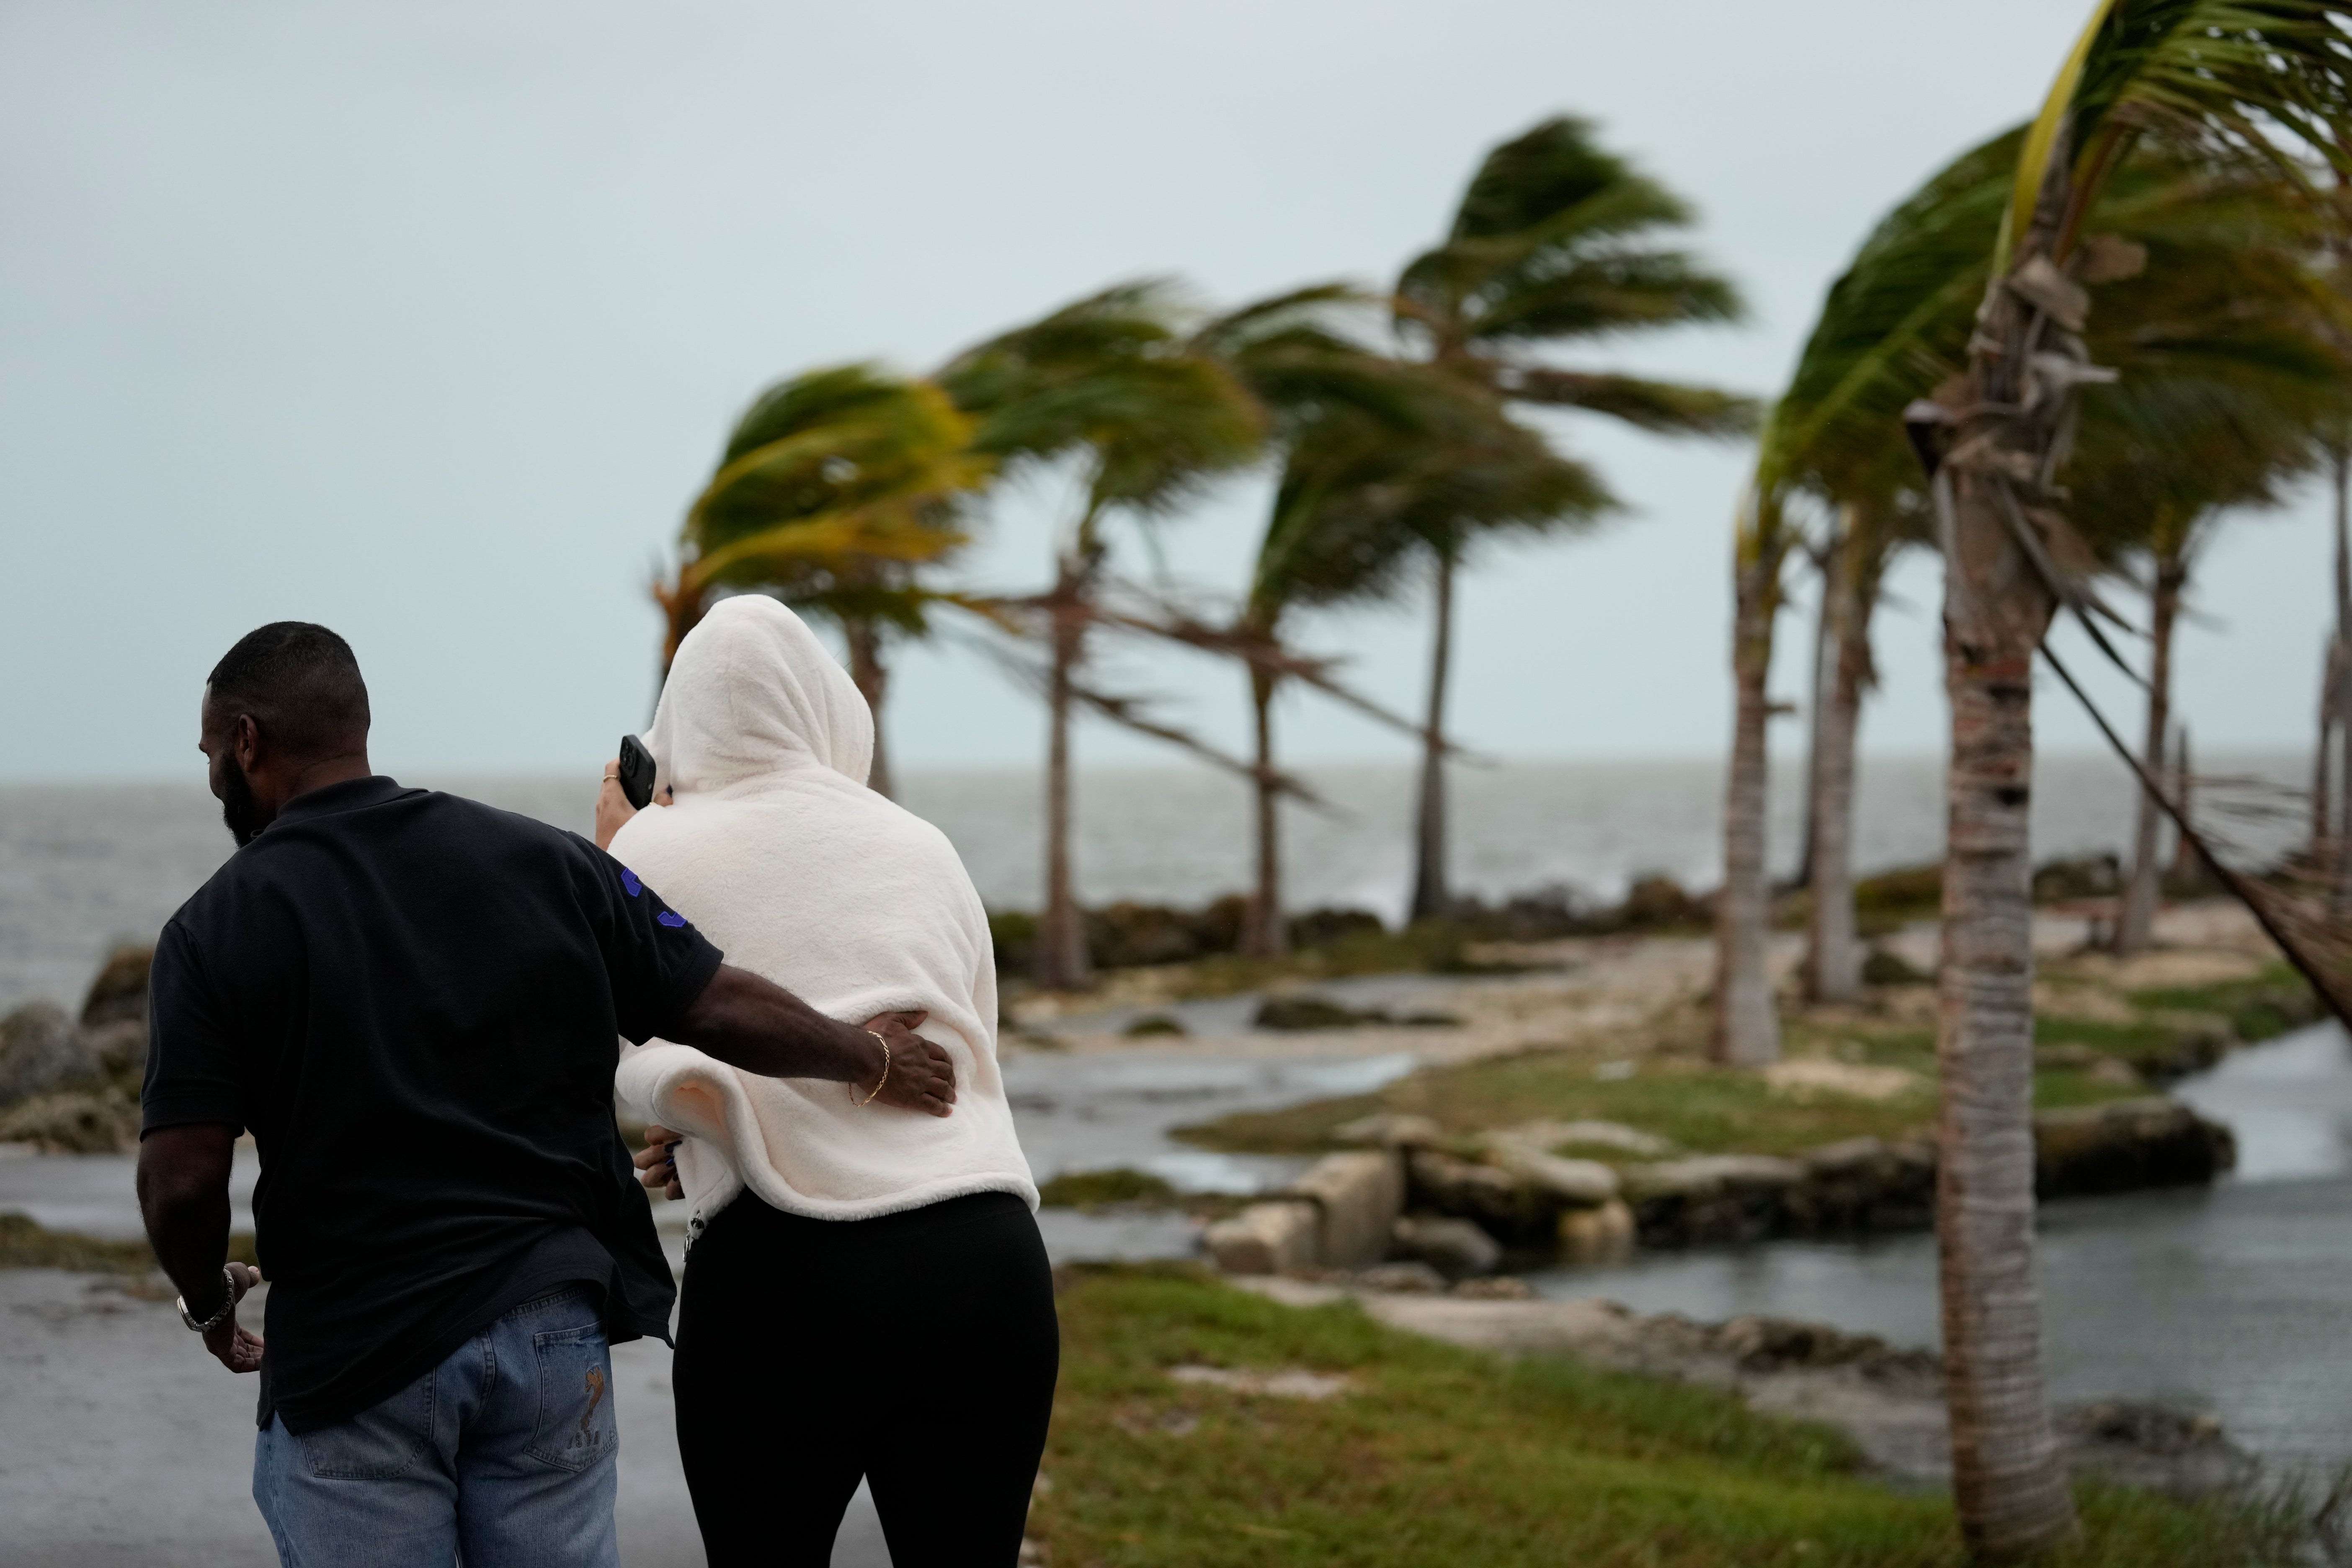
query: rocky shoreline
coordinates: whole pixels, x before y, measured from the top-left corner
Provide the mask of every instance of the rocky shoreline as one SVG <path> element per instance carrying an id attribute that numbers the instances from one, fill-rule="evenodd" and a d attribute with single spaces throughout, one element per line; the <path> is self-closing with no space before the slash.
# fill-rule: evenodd
<path id="1" fill-rule="evenodd" d="M 1321 1158 L 1286 1190 L 1207 1228 L 1205 1245 L 1225 1272 L 1258 1274 L 1307 1267 L 1361 1267 L 1391 1258 L 1424 1261 L 1450 1275 L 1491 1272 L 1505 1247 L 1556 1247 L 1568 1261 L 1619 1257 L 1634 1243 L 1657 1248 L 1922 1230 L 1932 1227 L 1937 1154 L 1928 1140 L 1850 1139 L 1789 1158 L 1755 1154 L 1713 1154 L 1611 1163 L 1562 1152 L 1606 1148 L 1621 1154 L 1663 1153 L 1658 1139 L 1630 1127 L 1606 1122 L 1532 1122 L 1465 1140 L 1447 1138 L 1429 1118 L 1383 1112 L 1338 1129 L 1339 1140 L 1366 1147 Z M 2045 1201 L 2210 1182 L 2236 1161 L 2231 1131 L 2169 1100 L 2154 1097 L 2042 1112 L 2035 1120 L 2037 1194 Z"/>
<path id="2" fill-rule="evenodd" d="M 1357 1279 L 1235 1278 L 1238 1287 L 1293 1307 L 1316 1307 L 1350 1300 L 1388 1326 L 1501 1354 L 1567 1354 L 1614 1369 L 1731 1388 L 1759 1411 L 1824 1422 L 1850 1435 L 1882 1478 L 1899 1486 L 1940 1486 L 1950 1481 L 1949 1438 L 1939 1357 L 1930 1351 L 1893 1347 L 1874 1336 L 1846 1334 L 1825 1325 L 1753 1316 L 1706 1325 L 1673 1313 L 1644 1317 L 1605 1300 L 1531 1300 L 1373 1289 Z M 2260 1466 L 2207 1414 L 2155 1401 L 2108 1399 L 2065 1405 L 2055 1414 L 2066 1462 L 2077 1472 L 2186 1499 L 2244 1487 L 2257 1479 Z"/>

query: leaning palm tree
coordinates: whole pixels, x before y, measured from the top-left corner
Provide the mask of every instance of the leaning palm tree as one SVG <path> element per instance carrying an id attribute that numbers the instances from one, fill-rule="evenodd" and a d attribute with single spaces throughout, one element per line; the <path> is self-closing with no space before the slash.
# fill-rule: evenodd
<path id="1" fill-rule="evenodd" d="M 1302 657 L 1285 644 L 1284 622 L 1295 608 L 1331 605 L 1386 593 L 1414 537 L 1368 518 L 1335 468 L 1341 454 L 1369 444 L 1427 442 L 1464 400 L 1457 380 L 1381 352 L 1362 329 L 1374 300 L 1339 284 L 1297 290 L 1239 310 L 1204 327 L 1195 341 L 1227 362 L 1265 411 L 1284 465 L 1240 612 L 1219 642 L 1244 662 L 1253 715 L 1255 875 L 1239 947 L 1247 956 L 1277 957 L 1287 946 L 1281 886 L 1280 805 L 1285 788 L 1275 760 L 1274 708 L 1284 680 L 1302 678 L 1383 722 L 1412 726 L 1330 680 L 1325 663 Z"/>
<path id="2" fill-rule="evenodd" d="M 1983 287 L 1988 252 L 2023 133 L 2016 131 L 1969 150 L 1880 222 L 1828 295 L 1787 388 L 1767 415 L 1739 516 L 1734 552 L 1735 736 L 1726 788 L 1724 879 L 1717 907 L 1717 957 L 1711 1045 L 1717 1059 L 1741 1064 L 1768 1063 L 1779 1055 L 1779 1017 L 1767 965 L 1769 901 L 1766 849 L 1767 730 L 1770 710 L 1766 687 L 1787 559 L 1800 542 L 1808 509 L 1836 518 L 1853 510 L 1824 557 L 1838 566 L 1833 609 L 1848 625 L 1833 691 L 1855 703 L 1866 677 L 1867 603 L 1853 596 L 1883 571 L 1885 552 L 1916 531 L 1916 469 L 1900 437 L 1899 410 L 1951 370 L 1966 349 L 1969 311 Z M 1815 993 L 1837 995 L 1852 963 L 1850 881 L 1844 806 L 1811 805 Z M 1851 721 L 1812 769 L 1815 787 L 1851 792 Z"/>
<path id="3" fill-rule="evenodd" d="M 1596 477 L 1510 417 L 1503 403 L 1477 386 L 1435 367 L 1367 355 L 1328 365 L 1320 393 L 1307 398 L 1271 397 L 1285 428 L 1286 459 L 1241 619 L 1248 637 L 1278 653 L 1284 617 L 1295 609 L 1391 597 L 1413 578 L 1415 561 L 1428 561 L 1441 575 L 1463 560 L 1475 541 L 1507 533 L 1532 534 L 1590 524 L 1616 505 Z M 1289 673 L 1276 658 L 1253 658 L 1250 672 L 1259 774 L 1257 881 L 1254 895 L 1251 952 L 1268 955 L 1281 948 L 1279 861 L 1271 709 L 1277 684 Z M 1433 705 L 1420 738 L 1442 758 L 1446 751 L 1442 701 Z M 1378 719 L 1395 721 L 1376 707 L 1318 679 L 1315 683 Z M 1451 601 L 1441 594 L 1441 626 Z"/>
<path id="4" fill-rule="evenodd" d="M 1684 252 L 1658 246 L 1659 233 L 1688 226 L 1692 213 L 1677 196 L 1598 146 L 1587 122 L 1560 117 L 1490 151 L 1464 194 L 1446 240 L 1407 264 L 1397 286 L 1397 322 L 1429 362 L 1503 400 L 1602 415 L 1664 435 L 1732 436 L 1752 428 L 1754 407 L 1747 399 L 1712 389 L 1555 366 L 1532 353 L 1550 343 L 1591 343 L 1642 331 L 1738 320 L 1743 310 L 1734 287 Z M 1470 531 L 1433 529 L 1430 535 L 1436 622 L 1417 816 L 1413 916 L 1443 915 L 1447 908 L 1444 714 L 1458 545 Z"/>
<path id="5" fill-rule="evenodd" d="M 881 722 L 887 675 L 882 647 L 888 632 L 920 635 L 928 595 L 914 580 L 915 567 L 941 559 L 965 540 L 954 525 L 958 502 L 986 479 L 990 465 L 970 448 L 971 423 L 934 384 L 896 376 L 869 364 L 849 364 L 804 373 L 763 391 L 732 429 L 715 472 L 688 510 L 677 571 L 652 590 L 665 615 L 664 668 L 717 596 L 759 591 L 831 617 L 842 626 L 852 676 L 876 714 L 872 787 L 887 795 L 893 786 Z"/>
<path id="6" fill-rule="evenodd" d="M 978 345 L 949 363 L 937 378 L 975 423 L 974 449 L 1012 472 L 1074 461 L 1083 468 L 1083 500 L 1056 542 L 1054 586 L 1040 603 L 1047 624 L 1049 743 L 1046 785 L 1046 889 L 1036 949 L 1039 983 L 1061 990 L 1084 985 L 1090 971 L 1072 862 L 1071 728 L 1097 592 L 1106 569 L 1111 522 L 1121 515 L 1146 524 L 1171 515 L 1209 477 L 1249 463 L 1264 438 L 1262 413 L 1225 363 L 1188 342 L 1194 316 L 1164 283 L 1116 286 Z"/>
<path id="7" fill-rule="evenodd" d="M 1932 490 L 1946 563 L 1946 670 L 1951 713 L 1938 1055 L 1944 1084 L 1939 1131 L 1938 1237 L 1956 1501 L 1964 1537 L 1979 1555 L 2011 1558 L 2047 1548 L 2075 1530 L 2074 1509 L 2044 1399 L 2033 1230 L 2031 858 L 2032 679 L 2036 649 L 2059 609 L 2095 614 L 2086 581 L 2095 556 L 2066 516 L 2063 475 L 2081 387 L 2104 378 L 2086 355 L 2089 293 L 2070 268 L 2097 261 L 2083 248 L 2084 217 L 2137 141 L 2153 132 L 2220 160 L 2261 169 L 2290 188 L 2308 183 L 2314 163 L 2351 170 L 2347 35 L 2352 6 L 2302 0 L 2101 0 L 2026 138 L 1963 376 L 1941 389 L 1915 421 L 1937 432 Z"/>

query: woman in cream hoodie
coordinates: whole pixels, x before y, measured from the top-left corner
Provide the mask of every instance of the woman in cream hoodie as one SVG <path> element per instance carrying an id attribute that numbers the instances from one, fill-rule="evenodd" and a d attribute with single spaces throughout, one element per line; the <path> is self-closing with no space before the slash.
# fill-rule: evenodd
<path id="1" fill-rule="evenodd" d="M 761 1078 L 659 1039 L 624 1051 L 617 1087 L 650 1121 L 645 1179 L 693 1205 L 674 1372 L 680 1449 L 710 1563 L 823 1564 L 861 1475 L 869 1482 L 897 1567 L 1014 1563 L 1050 1408 L 1059 1349 L 1048 1266 L 1034 1218 L 1037 1193 L 1017 1140 L 994 1052 L 997 984 L 982 904 L 953 848 L 937 829 L 864 786 L 874 742 L 871 711 L 847 675 L 793 612 L 769 598 L 723 600 L 680 645 L 648 737 L 662 805 L 632 815 L 610 782 L 599 805 L 599 840 L 742 965 L 846 1022 L 898 1013 L 953 1060 L 957 1100 L 945 1119 L 867 1103 L 869 1086 Z"/>

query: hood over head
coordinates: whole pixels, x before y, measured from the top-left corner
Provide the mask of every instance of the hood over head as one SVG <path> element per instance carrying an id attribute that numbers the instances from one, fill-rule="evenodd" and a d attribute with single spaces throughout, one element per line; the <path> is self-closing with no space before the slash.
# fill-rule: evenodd
<path id="1" fill-rule="evenodd" d="M 850 677 L 794 611 L 764 595 L 746 595 L 721 600 L 682 641 L 671 668 L 646 739 L 657 764 L 656 788 L 672 786 L 680 794 L 718 790 L 754 777 L 818 765 L 864 784 L 872 762 L 874 729 L 869 707 Z"/>

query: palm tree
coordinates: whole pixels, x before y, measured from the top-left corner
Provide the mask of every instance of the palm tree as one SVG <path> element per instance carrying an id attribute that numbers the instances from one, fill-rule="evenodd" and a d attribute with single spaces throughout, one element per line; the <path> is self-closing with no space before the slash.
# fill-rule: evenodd
<path id="1" fill-rule="evenodd" d="M 1938 1237 L 1956 1500 L 1964 1538 L 1979 1556 L 2013 1558 L 2047 1548 L 2075 1531 L 2075 1512 L 2044 1398 L 2034 1247 L 2031 1116 L 2033 961 L 2030 900 L 2032 662 L 2044 632 L 2062 605 L 2087 616 L 2088 547 L 2068 521 L 2059 484 L 2080 386 L 2099 378 L 2086 354 L 2087 290 L 2066 268 L 2081 259 L 2084 217 L 2135 142 L 2153 129 L 2216 157 L 2258 165 L 2291 186 L 2309 180 L 2305 156 L 2341 169 L 2352 163 L 2338 137 L 2352 122 L 2342 64 L 2347 7 L 2305 0 L 2101 0 L 2026 138 L 1963 378 L 1941 390 L 1919 419 L 1947 431 L 1932 485 L 1946 563 L 1946 667 L 1951 714 L 1938 1054 L 1944 1086 L 1939 1130 Z"/>
<path id="2" fill-rule="evenodd" d="M 953 524 L 958 501 L 988 477 L 989 464 L 971 449 L 971 425 L 931 383 L 898 377 L 868 363 L 819 369 L 781 382 L 761 394 L 733 427 L 712 477 L 689 508 L 682 531 L 682 558 L 672 580 L 652 590 L 665 613 L 664 670 L 684 637 L 718 595 L 761 591 L 832 617 L 843 627 L 852 676 L 875 712 L 876 732 L 870 785 L 887 795 L 893 786 L 881 722 L 887 675 L 882 649 L 887 631 L 920 635 L 928 595 L 913 580 L 915 567 L 941 559 L 965 540 Z"/>
<path id="3" fill-rule="evenodd" d="M 1848 634 L 1839 638 L 1812 787 L 1845 797 L 1810 803 L 1809 868 L 1814 910 L 1809 986 L 1824 1000 L 1843 994 L 1853 968 L 1849 821 L 1854 715 L 1869 674 L 1867 625 L 1875 584 L 1890 552 L 1916 532 L 1916 468 L 1900 437 L 1899 410 L 1958 363 L 2021 132 L 2011 132 L 1965 153 L 1884 218 L 1830 290 L 1789 385 L 1766 417 L 1735 541 L 1735 738 L 1726 792 L 1724 881 L 1717 910 L 1717 960 L 1711 1049 L 1719 1061 L 1765 1063 L 1779 1056 L 1779 1018 L 1767 967 L 1769 897 L 1766 858 L 1767 679 L 1787 557 L 1798 544 L 1807 505 L 1847 520 L 1822 553 L 1834 567 L 1823 607 Z"/>
<path id="4" fill-rule="evenodd" d="M 1594 475 L 1510 417 L 1505 405 L 1482 388 L 1435 367 L 1357 353 L 1328 363 L 1321 392 L 1307 397 L 1272 396 L 1285 437 L 1286 457 L 1241 620 L 1246 635 L 1279 651 L 1281 621 L 1292 608 L 1393 596 L 1411 578 L 1416 559 L 1433 560 L 1441 576 L 1465 557 L 1474 540 L 1510 532 L 1535 533 L 1589 523 L 1616 505 Z M 1271 704 L 1285 667 L 1260 658 L 1250 671 L 1259 772 L 1257 882 L 1253 900 L 1252 952 L 1278 952 L 1282 940 Z M 1422 739 L 1443 757 L 1443 702 L 1433 704 Z M 1376 707 L 1318 679 L 1316 683 L 1377 718 L 1390 718 Z M 1442 626 L 1451 595 L 1440 594 Z"/>
<path id="5" fill-rule="evenodd" d="M 1909 492 L 1843 501 L 1822 553 L 1821 635 L 1826 670 L 1816 685 L 1808 785 L 1806 868 L 1811 898 L 1804 973 L 1806 993 L 1814 1001 L 1836 1003 L 1855 999 L 1861 989 L 1861 955 L 1854 903 L 1853 824 L 1858 731 L 1862 702 L 1877 679 L 1870 637 L 1884 576 L 1895 552 L 1918 540 L 1916 508 Z"/>
<path id="6" fill-rule="evenodd" d="M 1592 128 L 1577 119 L 1549 120 L 1489 153 L 1464 193 L 1446 241 L 1409 262 L 1397 284 L 1397 322 L 1430 363 L 1503 400 L 1601 414 L 1662 434 L 1734 436 L 1752 427 L 1753 405 L 1730 394 L 1625 375 L 1564 369 L 1532 356 L 1551 342 L 1592 342 L 1642 331 L 1738 320 L 1742 308 L 1733 286 L 1681 251 L 1657 247 L 1658 232 L 1688 226 L 1692 214 L 1678 197 L 1595 143 Z M 1436 621 L 1416 828 L 1416 870 L 1411 908 L 1415 918 L 1443 915 L 1448 907 L 1443 723 L 1451 647 L 1454 584 L 1467 529 L 1429 531 Z"/>
<path id="7" fill-rule="evenodd" d="M 1370 518 L 1343 471 L 1349 457 L 1379 442 L 1427 442 L 1463 400 L 1457 381 L 1380 351 L 1351 327 L 1376 302 L 1343 285 L 1325 285 L 1282 295 L 1231 313 L 1203 329 L 1195 341 L 1225 360 L 1265 411 L 1285 463 L 1240 613 L 1217 644 L 1241 656 L 1246 670 L 1253 714 L 1255 876 L 1239 947 L 1249 956 L 1277 957 L 1287 946 L 1282 900 L 1279 806 L 1285 782 L 1275 763 L 1273 703 L 1283 680 L 1302 678 L 1372 716 L 1411 731 L 1412 725 L 1331 681 L 1326 663 L 1297 654 L 1285 644 L 1282 624 L 1293 607 L 1329 605 L 1387 592 L 1414 536 Z"/>
<path id="8" fill-rule="evenodd" d="M 2206 183 L 2190 174 L 2186 183 L 2201 186 L 2179 204 L 2184 218 L 2218 217 L 2210 230 L 2180 226 L 2155 245 L 2144 276 L 2102 291 L 2091 352 L 2123 373 L 2118 384 L 2087 389 L 2068 481 L 2074 510 L 2095 545 L 2113 542 L 2120 524 L 2126 545 L 2148 558 L 2151 646 L 2144 766 L 2152 778 L 2168 773 L 2173 635 L 2196 557 L 2227 510 L 2276 505 L 2286 484 L 2319 466 L 2329 433 L 2340 426 L 2352 378 L 2343 298 L 2323 286 L 2313 266 L 2323 239 L 2316 209 L 2236 182 Z M 2150 942 L 2159 891 L 2159 802 L 2140 793 L 2132 860 L 2114 935 L 2118 953 L 2140 952 Z"/>
<path id="9" fill-rule="evenodd" d="M 1091 973 L 1073 877 L 1070 728 L 1097 589 L 1105 569 L 1110 521 L 1122 514 L 1147 524 L 1174 511 L 1207 477 L 1242 466 L 1257 455 L 1264 434 L 1261 412 L 1226 364 L 1188 341 L 1192 315 L 1164 283 L 1132 283 L 1104 290 L 970 349 L 944 367 L 938 379 L 975 423 L 974 449 L 1013 472 L 1074 460 L 1084 465 L 1084 500 L 1057 542 L 1054 586 L 1042 602 L 1050 639 L 1045 908 L 1037 936 L 1037 979 L 1045 985 L 1066 989 L 1085 985 Z"/>

